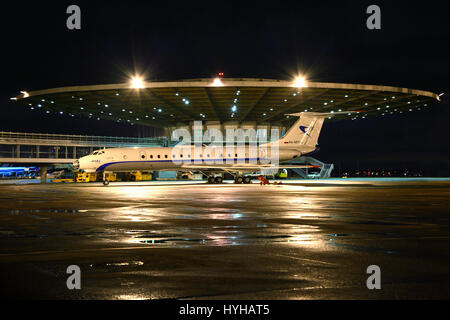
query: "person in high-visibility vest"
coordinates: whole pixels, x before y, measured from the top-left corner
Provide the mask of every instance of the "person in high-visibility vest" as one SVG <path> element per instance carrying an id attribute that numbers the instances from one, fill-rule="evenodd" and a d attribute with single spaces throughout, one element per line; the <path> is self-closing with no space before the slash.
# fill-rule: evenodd
<path id="1" fill-rule="evenodd" d="M 269 185 L 270 183 L 268 179 L 267 179 L 263 176 L 259 176 L 258 179 L 258 180 L 262 181 L 259 183 L 262 185 Z"/>

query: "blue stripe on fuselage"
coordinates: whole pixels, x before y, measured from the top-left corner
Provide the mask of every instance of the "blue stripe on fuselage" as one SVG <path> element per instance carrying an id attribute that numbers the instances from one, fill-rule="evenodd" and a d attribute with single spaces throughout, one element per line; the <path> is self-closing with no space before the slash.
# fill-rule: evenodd
<path id="1" fill-rule="evenodd" d="M 187 163 L 204 162 L 216 162 L 221 161 L 227 163 L 225 162 L 238 161 L 253 161 L 270 160 L 268 159 L 254 158 L 236 159 L 232 159 L 225 158 L 221 159 L 196 159 L 174 160 L 156 160 L 138 161 L 122 161 L 107 163 L 102 165 L 96 169 L 96 172 L 104 171 L 108 166 L 116 164 L 127 163 L 167 163 L 171 162 L 178 163 Z"/>

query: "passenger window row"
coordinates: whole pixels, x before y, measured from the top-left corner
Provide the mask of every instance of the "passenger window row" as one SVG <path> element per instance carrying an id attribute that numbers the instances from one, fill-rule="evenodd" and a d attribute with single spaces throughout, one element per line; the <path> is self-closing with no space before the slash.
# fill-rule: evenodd
<path id="1" fill-rule="evenodd" d="M 152 155 L 154 154 L 150 155 L 150 159 L 154 159 L 154 157 L 158 159 L 161 159 L 161 155 Z M 145 159 L 147 155 L 143 154 L 141 156 L 142 159 Z M 163 156 L 165 157 L 163 158 L 168 159 L 168 155 L 167 154 Z M 201 158 L 203 157 L 203 154 L 199 154 L 198 157 Z M 179 157 L 182 158 L 183 158 L 183 154 L 180 154 Z M 192 156 L 189 154 L 188 153 L 187 158 L 189 158 Z M 207 157 L 209 158 L 212 156 L 209 154 L 207 154 Z M 176 155 L 172 155 L 173 158 L 176 158 Z M 235 154 L 236 159 L 238 156 L 238 154 Z M 220 157 L 223 157 L 223 154 L 220 154 Z M 231 157 L 231 154 L 228 154 L 228 157 Z M 100 152 L 102 153 L 98 153 L 98 154 L 102 154 L 105 152 Z"/>

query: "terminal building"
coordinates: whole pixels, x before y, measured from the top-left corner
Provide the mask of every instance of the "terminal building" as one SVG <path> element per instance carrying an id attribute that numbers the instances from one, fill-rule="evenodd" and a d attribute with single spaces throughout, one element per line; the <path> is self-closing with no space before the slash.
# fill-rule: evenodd
<path id="1" fill-rule="evenodd" d="M 141 138 L 119 137 L 95 136 L 71 135 L 53 134 L 31 133 L 0 132 L 0 164 L 19 166 L 36 167 L 40 167 L 40 175 L 42 182 L 46 182 L 46 175 L 47 167 L 57 165 L 63 166 L 72 164 L 75 160 L 87 155 L 98 149 L 124 147 L 150 147 L 165 146 L 169 143 L 168 139 L 163 137 L 155 138 Z"/>
<path id="2" fill-rule="evenodd" d="M 179 139 L 176 129 L 186 129 L 196 138 L 192 129 L 200 123 L 204 133 L 202 143 L 208 143 L 208 129 L 217 129 L 226 137 L 226 131 L 231 129 L 256 130 L 256 141 L 267 141 L 272 139 L 271 132 L 278 132 L 277 136 L 282 136 L 296 118 L 288 114 L 303 112 L 331 112 L 358 111 L 358 113 L 339 113 L 328 121 L 350 120 L 355 121 L 372 116 L 382 117 L 391 114 L 398 114 L 427 109 L 440 99 L 438 94 L 427 91 L 388 86 L 310 82 L 300 77 L 291 81 L 267 79 L 227 78 L 218 77 L 214 79 L 194 79 L 165 82 L 153 82 L 135 78 L 128 83 L 56 88 L 30 92 L 24 91 L 12 99 L 38 113 L 43 117 L 49 113 L 108 120 L 161 128 L 165 130 L 165 138 L 131 138 L 93 137 L 35 134 L 2 133 L 0 139 L 0 163 L 28 163 L 43 166 L 58 163 L 69 163 L 97 148 L 132 146 L 138 147 L 159 146 L 167 146 Z M 321 177 L 328 177 L 331 173 L 332 167 L 323 164 Z M 313 159 L 303 159 L 311 163 L 320 164 L 320 161 Z"/>

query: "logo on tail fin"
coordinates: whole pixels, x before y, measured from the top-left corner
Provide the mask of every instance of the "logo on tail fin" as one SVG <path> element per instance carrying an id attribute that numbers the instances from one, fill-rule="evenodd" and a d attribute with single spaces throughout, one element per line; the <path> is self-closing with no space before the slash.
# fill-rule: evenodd
<path id="1" fill-rule="evenodd" d="M 301 131 L 305 134 L 310 137 L 309 133 L 306 132 L 306 128 L 307 130 L 308 128 L 309 127 L 301 126 L 299 127 Z"/>

